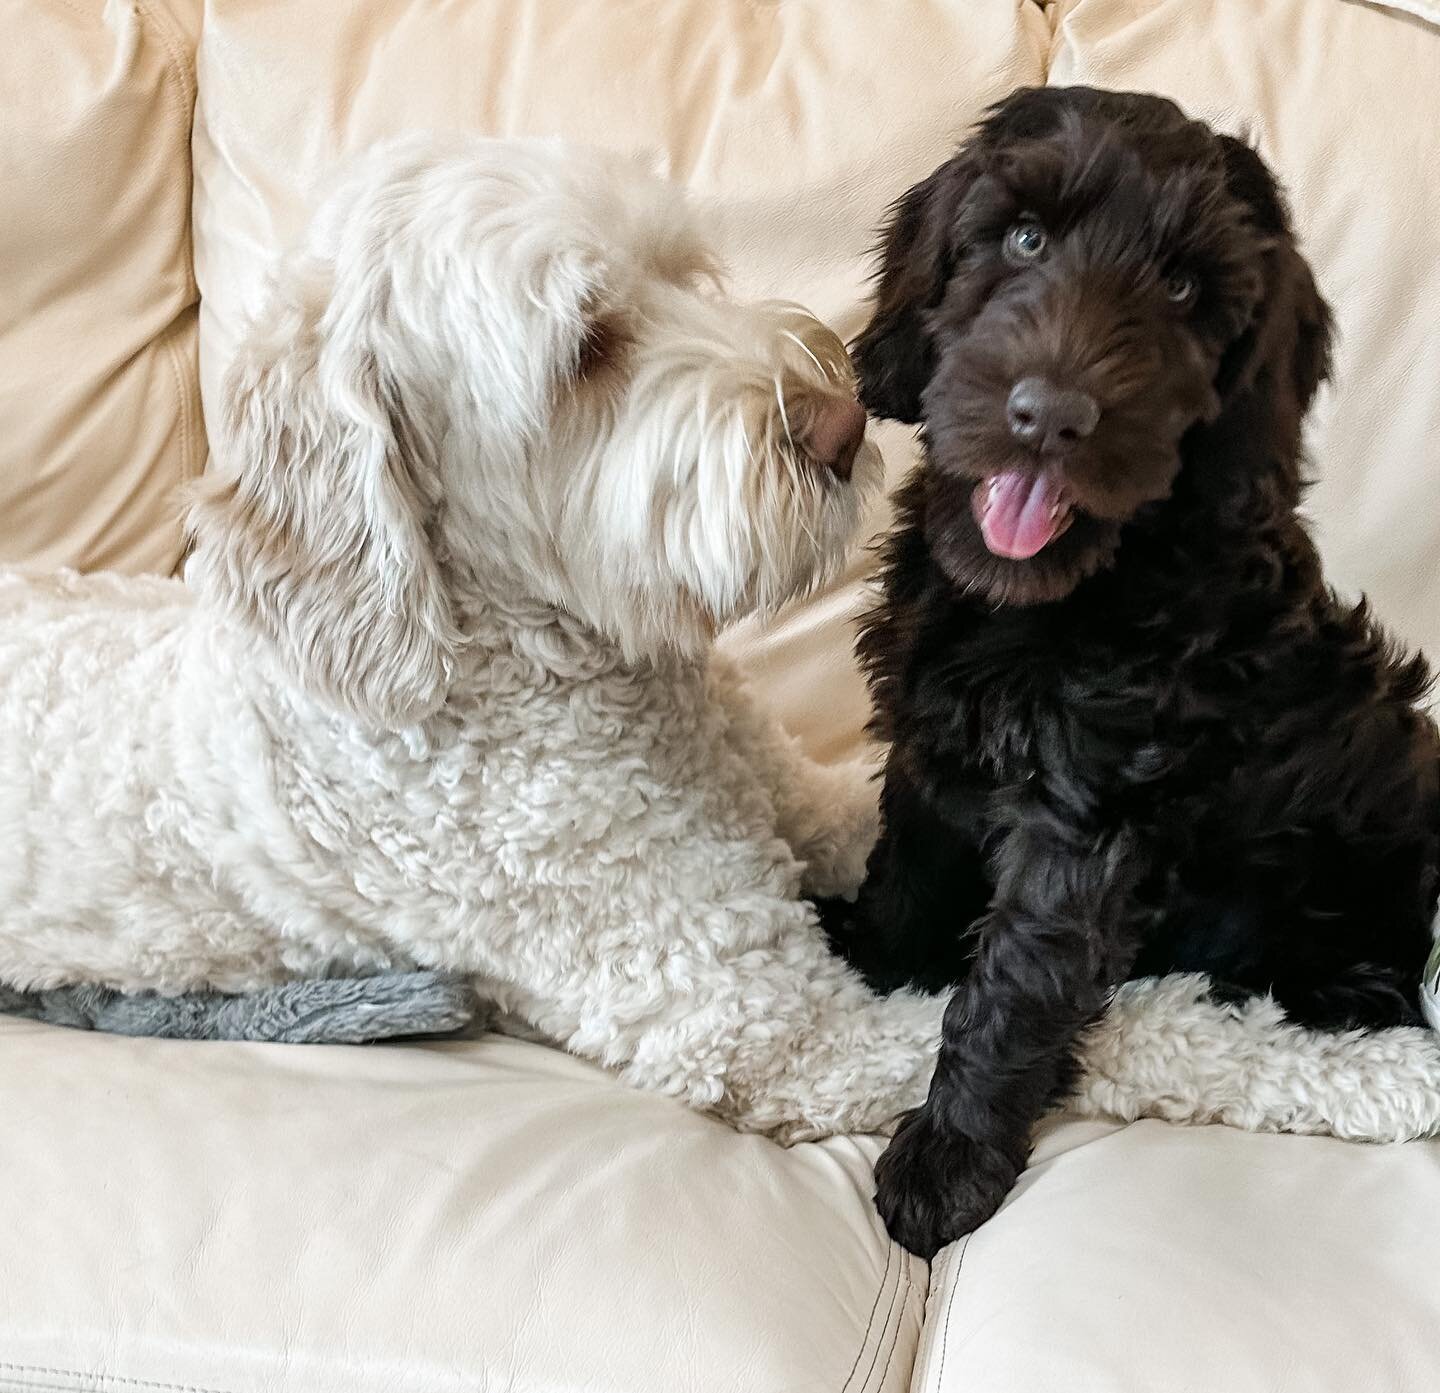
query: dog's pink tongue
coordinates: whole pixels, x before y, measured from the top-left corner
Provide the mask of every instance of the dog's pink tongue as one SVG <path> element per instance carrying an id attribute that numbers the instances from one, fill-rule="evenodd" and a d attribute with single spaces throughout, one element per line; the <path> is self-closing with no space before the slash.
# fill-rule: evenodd
<path id="1" fill-rule="evenodd" d="M 977 486 L 974 494 L 975 510 L 985 544 L 992 553 L 1011 559 L 1024 559 L 1034 556 L 1055 538 L 1063 528 L 1068 510 L 1058 481 L 1049 470 L 1033 473 L 1016 470 L 1006 470 L 991 476 Z"/>

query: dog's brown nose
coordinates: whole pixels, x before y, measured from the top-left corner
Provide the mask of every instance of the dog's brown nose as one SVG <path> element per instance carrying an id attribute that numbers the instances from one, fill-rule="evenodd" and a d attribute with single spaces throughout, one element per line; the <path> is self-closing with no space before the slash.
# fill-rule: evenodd
<path id="1" fill-rule="evenodd" d="M 800 443 L 816 464 L 845 481 L 850 479 L 855 457 L 864 439 L 867 417 L 864 408 L 853 398 L 827 396 L 816 408 L 812 417 L 800 435 Z"/>
<path id="2" fill-rule="evenodd" d="M 1100 408 L 1094 398 L 1081 391 L 1062 388 L 1044 377 L 1030 376 L 1015 382 L 1007 401 L 1007 418 L 1012 435 L 1023 443 L 1046 453 L 1068 449 L 1093 432 L 1100 418 Z"/>

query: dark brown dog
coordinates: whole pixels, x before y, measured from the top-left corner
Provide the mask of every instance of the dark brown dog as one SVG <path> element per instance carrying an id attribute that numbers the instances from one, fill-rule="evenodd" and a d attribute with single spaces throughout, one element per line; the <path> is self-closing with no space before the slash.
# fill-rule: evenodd
<path id="1" fill-rule="evenodd" d="M 882 798 L 883 831 L 857 904 L 825 906 L 833 939 L 878 987 L 956 985 L 929 1102 L 904 1123 L 878 1168 L 878 1203 L 894 1236 L 926 1256 L 991 1215 L 1027 1159 L 1030 1125 L 1065 1085 L 1075 1039 L 1127 975 L 1205 970 L 1224 993 L 1273 993 L 1294 1021 L 1325 1028 L 1413 1023 L 1435 898 L 1440 807 L 1435 729 L 1419 709 L 1428 681 L 1423 661 L 1402 656 L 1364 611 L 1332 596 L 1297 510 L 1302 490 L 1301 420 L 1327 367 L 1331 318 L 1297 249 L 1276 183 L 1252 149 L 1190 120 L 1160 97 L 1045 88 L 1016 95 L 994 110 L 970 144 L 900 201 L 886 234 L 873 321 L 855 345 L 865 401 L 874 413 L 921 425 L 926 458 L 898 495 L 898 524 L 885 549 L 883 601 L 864 623 L 859 649 L 872 686 L 876 733 L 891 743 Z"/>

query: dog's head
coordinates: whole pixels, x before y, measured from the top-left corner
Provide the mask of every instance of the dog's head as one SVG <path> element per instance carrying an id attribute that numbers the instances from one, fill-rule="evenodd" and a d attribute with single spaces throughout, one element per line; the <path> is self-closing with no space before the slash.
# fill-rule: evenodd
<path id="1" fill-rule="evenodd" d="M 558 608 L 639 658 L 700 651 L 723 623 L 778 604 L 817 583 L 841 560 L 878 469 L 843 344 L 808 314 L 789 304 L 740 305 L 726 298 L 693 211 L 679 192 L 625 159 L 558 143 L 410 138 L 361 160 L 322 207 L 300 247 L 286 259 L 227 380 L 221 473 L 203 487 L 191 510 L 193 579 L 273 643 L 305 684 L 366 719 L 391 726 L 418 719 L 443 701 L 457 655 L 487 605 Z"/>
<path id="2" fill-rule="evenodd" d="M 1259 156 L 1243 142 L 1216 134 L 1160 97 L 1061 87 L 1023 91 L 995 107 L 969 144 L 899 201 L 885 232 L 873 318 L 855 345 L 864 401 L 874 413 L 922 426 L 927 448 L 925 523 L 932 551 L 953 580 L 996 601 L 1032 603 L 1058 598 L 1114 558 L 1127 523 L 1172 496 L 1191 440 L 1240 411 L 1267 448 L 1247 455 L 1247 467 L 1269 469 L 1273 488 L 1292 501 L 1300 489 L 1296 453 L 1301 418 L 1327 368 L 1331 321 L 1293 238 L 1281 193 Z"/>

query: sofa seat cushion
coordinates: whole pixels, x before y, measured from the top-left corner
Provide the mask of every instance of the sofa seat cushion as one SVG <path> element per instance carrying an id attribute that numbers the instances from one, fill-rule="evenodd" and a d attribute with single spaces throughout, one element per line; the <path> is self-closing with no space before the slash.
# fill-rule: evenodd
<path id="1" fill-rule="evenodd" d="M 969 1238 L 944 1251 L 935 1266 L 914 1393 L 1036 1393 L 1419 1393 L 1440 1387 L 1440 1141 L 1371 1147 L 1324 1138 L 1259 1136 L 1220 1127 L 1180 1128 L 1157 1122 L 1117 1125 L 1060 1119 L 1044 1125 L 1032 1166 L 998 1215 Z"/>
<path id="2" fill-rule="evenodd" d="M 199 55 L 195 147 L 197 272 L 202 290 L 202 379 L 207 417 L 215 419 L 218 385 L 272 257 L 302 227 L 314 188 L 343 157 L 403 131 L 434 128 L 507 136 L 549 134 L 653 156 L 662 171 L 690 187 L 709 209 L 738 293 L 800 300 L 848 337 L 863 327 L 870 249 L 886 205 L 946 156 L 982 110 L 1017 86 L 1042 82 L 1049 28 L 1033 0 L 709 0 L 503 0 L 440 7 L 424 0 L 372 0 L 338 10 L 332 0 L 210 0 Z M 733 639 L 787 724 L 820 756 L 837 758 L 858 748 L 867 705 L 850 656 L 853 614 L 860 600 L 859 559 L 848 578 L 763 632 L 755 625 Z M 882 432 L 893 483 L 913 458 L 908 431 Z M 878 500 L 872 528 L 884 521 Z"/>
<path id="3" fill-rule="evenodd" d="M 469 1393 L 477 1388 L 613 1393 L 798 1390 L 863 1393 L 907 1388 L 925 1295 L 926 1268 L 887 1240 L 869 1201 L 877 1140 L 836 1140 L 788 1149 L 738 1134 L 667 1099 L 633 1092 L 566 1054 L 507 1038 L 380 1048 L 285 1047 L 128 1041 L 0 1019 L 0 1234 L 0 1388 L 96 1389 L 111 1393 L 184 1388 L 189 1393 Z"/>

